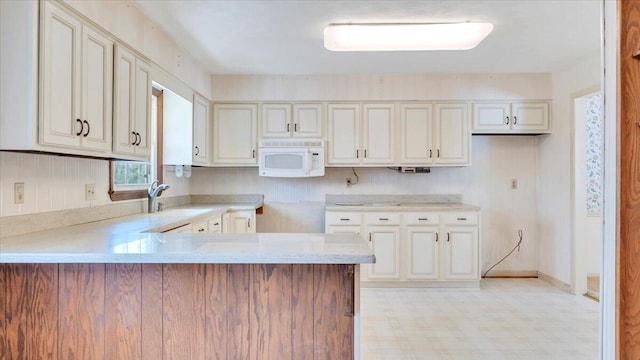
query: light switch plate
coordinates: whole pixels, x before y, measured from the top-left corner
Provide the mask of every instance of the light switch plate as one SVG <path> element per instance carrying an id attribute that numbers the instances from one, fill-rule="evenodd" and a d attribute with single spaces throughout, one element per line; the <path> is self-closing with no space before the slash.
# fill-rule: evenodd
<path id="1" fill-rule="evenodd" d="M 24 183 L 22 182 L 16 182 L 18 183 L 14 183 L 14 203 L 17 204 L 23 204 L 24 202 Z"/>
<path id="2" fill-rule="evenodd" d="M 516 179 L 512 179 L 511 182 L 511 189 L 517 189 L 518 187 L 518 180 Z"/>

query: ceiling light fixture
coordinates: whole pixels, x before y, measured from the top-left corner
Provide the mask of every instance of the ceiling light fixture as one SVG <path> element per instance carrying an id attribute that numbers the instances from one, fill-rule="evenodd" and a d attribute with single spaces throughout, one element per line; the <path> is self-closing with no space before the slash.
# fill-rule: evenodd
<path id="1" fill-rule="evenodd" d="M 489 23 L 476 23 L 467 22 L 463 23 L 375 23 L 353 24 L 331 24 L 324 29 L 324 45 L 326 49 L 333 51 L 405 51 L 428 50 L 467 50 L 476 47 L 493 29 L 493 25 Z"/>

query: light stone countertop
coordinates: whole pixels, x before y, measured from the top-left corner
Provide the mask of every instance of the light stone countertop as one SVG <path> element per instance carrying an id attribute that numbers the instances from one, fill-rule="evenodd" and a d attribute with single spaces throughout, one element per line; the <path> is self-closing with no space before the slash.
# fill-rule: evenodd
<path id="1" fill-rule="evenodd" d="M 156 233 L 148 230 L 160 231 L 208 219 L 232 210 L 255 210 L 263 204 L 230 205 L 220 204 L 199 204 L 180 207 L 153 214 L 142 214 L 8 237 L 0 238 L 0 263 L 228 263 L 345 264 L 374 263 L 373 251 L 360 236 L 349 234 L 305 234 L 283 233 L 233 234 L 198 233 Z"/>
<path id="2" fill-rule="evenodd" d="M 476 206 L 464 204 L 424 204 L 410 203 L 412 204 L 396 203 L 387 204 L 381 203 L 364 203 L 361 205 L 351 205 L 347 203 L 341 203 L 340 205 L 332 204 L 326 204 L 325 209 L 329 211 L 400 211 L 405 212 L 409 211 L 422 212 L 460 211 L 478 211 L 481 209 Z"/>
<path id="3" fill-rule="evenodd" d="M 407 194 L 389 195 L 385 194 L 371 195 L 367 194 L 361 195 L 327 194 L 325 198 L 325 210 L 330 211 L 398 211 L 406 212 L 408 211 L 423 212 L 462 211 L 480 211 L 479 207 L 462 203 L 462 196 L 458 194 Z"/>

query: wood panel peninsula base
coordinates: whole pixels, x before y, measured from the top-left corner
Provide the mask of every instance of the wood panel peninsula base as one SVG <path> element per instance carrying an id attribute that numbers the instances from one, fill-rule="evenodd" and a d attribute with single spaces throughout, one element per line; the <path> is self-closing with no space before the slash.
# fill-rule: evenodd
<path id="1" fill-rule="evenodd" d="M 62 263 L 58 264 L 2 263 L 0 269 L 0 358 L 15 359 L 250 359 L 352 359 L 358 355 L 359 264 L 214 264 Z"/>

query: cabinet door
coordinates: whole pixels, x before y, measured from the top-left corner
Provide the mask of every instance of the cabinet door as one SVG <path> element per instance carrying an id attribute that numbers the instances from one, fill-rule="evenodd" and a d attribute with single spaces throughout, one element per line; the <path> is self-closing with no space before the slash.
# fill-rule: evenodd
<path id="1" fill-rule="evenodd" d="M 406 276 L 407 280 L 437 280 L 439 276 L 439 254 L 438 247 L 439 241 L 438 226 L 407 226 L 405 236 L 407 246 L 406 247 Z"/>
<path id="2" fill-rule="evenodd" d="M 507 132 L 511 127 L 512 120 L 510 110 L 510 104 L 506 102 L 504 103 L 475 103 L 472 105 L 473 119 L 473 132 L 479 133 L 488 132 Z"/>
<path id="3" fill-rule="evenodd" d="M 234 233 L 256 233 L 255 218 L 255 211 L 235 211 L 230 213 L 230 221 L 229 232 Z"/>
<path id="4" fill-rule="evenodd" d="M 257 105 L 251 104 L 214 104 L 214 141 L 213 164 L 238 165 L 257 165 L 256 153 L 257 119 Z"/>
<path id="5" fill-rule="evenodd" d="M 363 149 L 362 164 L 393 165 L 395 161 L 395 113 L 393 104 L 363 104 Z"/>
<path id="6" fill-rule="evenodd" d="M 83 26 L 83 52 L 82 77 L 83 81 L 82 102 L 82 115 L 81 120 L 85 121 L 85 127 L 82 142 L 82 148 L 105 151 L 111 151 L 112 121 L 113 73 L 113 42 L 106 37 L 87 26 Z"/>
<path id="7" fill-rule="evenodd" d="M 143 158 L 148 158 L 150 154 L 150 149 L 153 142 L 151 138 L 151 98 L 152 94 L 151 73 L 151 66 L 139 58 L 136 61 L 135 84 L 135 109 L 134 128 L 138 135 L 138 140 L 135 149 L 135 153 Z"/>
<path id="8" fill-rule="evenodd" d="M 287 104 L 262 104 L 261 129 L 261 138 L 278 137 L 289 137 L 293 131 L 291 121 L 291 105 Z"/>
<path id="9" fill-rule="evenodd" d="M 445 165 L 469 165 L 470 139 L 468 109 L 467 104 L 436 104 L 435 118 L 436 124 L 435 138 L 436 152 L 435 163 Z"/>
<path id="10" fill-rule="evenodd" d="M 209 101 L 203 97 L 197 94 L 194 94 L 193 107 L 193 163 L 196 164 L 207 165 L 209 161 L 210 145 L 210 127 L 209 123 L 210 119 L 210 112 Z"/>
<path id="11" fill-rule="evenodd" d="M 367 279 L 371 280 L 400 280 L 400 226 L 369 226 L 367 230 L 370 244 L 376 258 L 376 263 L 368 267 Z"/>
<path id="12" fill-rule="evenodd" d="M 349 165 L 355 165 L 360 163 L 360 158 L 363 154 L 360 154 L 360 104 L 329 104 L 328 107 L 328 154 L 327 165 L 338 165 L 342 164 Z"/>
<path id="13" fill-rule="evenodd" d="M 549 130 L 549 111 L 547 103 L 512 103 L 512 129 L 516 132 L 543 132 Z"/>
<path id="14" fill-rule="evenodd" d="M 134 85 L 136 61 L 135 56 L 130 52 L 121 46 L 116 46 L 114 58 L 114 94 L 113 147 L 114 152 L 126 154 L 135 154 L 134 144 L 138 141 L 134 129 L 134 96 L 135 90 Z"/>
<path id="15" fill-rule="evenodd" d="M 432 143 L 433 134 L 432 105 L 428 104 L 402 104 L 400 107 L 401 137 L 400 152 L 400 160 L 402 165 L 427 165 L 432 164 L 434 155 Z"/>
<path id="16" fill-rule="evenodd" d="M 293 104 L 293 137 L 323 137 L 323 129 L 322 104 Z"/>
<path id="17" fill-rule="evenodd" d="M 223 231 L 222 220 L 222 216 L 218 216 L 208 220 L 208 229 L 210 233 L 220 233 Z"/>
<path id="18" fill-rule="evenodd" d="M 474 226 L 458 226 L 450 225 L 445 227 L 445 256 L 444 260 L 445 276 L 445 280 L 475 280 L 479 279 L 479 271 L 478 267 L 479 259 L 479 245 L 478 228 Z"/>
<path id="19" fill-rule="evenodd" d="M 70 147 L 80 147 L 82 138 L 81 101 L 80 97 L 81 91 L 81 22 L 70 14 L 48 2 L 43 2 L 43 28 L 41 32 L 41 84 L 42 94 L 41 99 L 39 139 L 42 144 L 51 145 L 60 145 Z"/>

